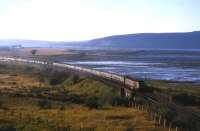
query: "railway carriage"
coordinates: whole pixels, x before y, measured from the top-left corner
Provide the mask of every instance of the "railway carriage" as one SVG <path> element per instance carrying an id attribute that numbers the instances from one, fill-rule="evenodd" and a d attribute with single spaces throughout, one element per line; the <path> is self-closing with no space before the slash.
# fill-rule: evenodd
<path id="1" fill-rule="evenodd" d="M 125 83 L 124 84 L 129 86 L 134 89 L 137 88 L 139 88 L 139 82 L 136 81 L 129 78 L 127 78 L 123 76 L 111 73 L 100 71 L 99 71 L 92 69 L 81 67 L 78 66 L 65 64 L 59 63 L 53 62 L 55 63 L 46 62 L 42 61 L 32 60 L 17 58 L 5 57 L 0 57 L 0 60 L 15 61 L 19 62 L 30 63 L 46 65 L 52 65 L 57 67 L 61 67 L 75 70 L 84 72 L 89 73 L 90 73 L 97 76 L 102 77 L 109 79 L 110 79 L 121 82 L 121 83 Z"/>

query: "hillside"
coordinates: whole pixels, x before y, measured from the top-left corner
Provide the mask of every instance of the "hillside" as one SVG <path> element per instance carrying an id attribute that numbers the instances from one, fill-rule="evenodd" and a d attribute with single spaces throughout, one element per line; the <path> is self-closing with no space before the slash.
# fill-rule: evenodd
<path id="1" fill-rule="evenodd" d="M 91 45 L 95 47 L 100 47 L 119 48 L 143 48 L 162 49 L 200 49 L 200 31 L 196 32 L 180 33 L 155 33 L 133 34 L 123 35 L 113 36 L 97 39 L 92 40 L 87 43 L 89 46 Z"/>
<path id="2" fill-rule="evenodd" d="M 112 36 L 101 38 L 85 41 L 67 42 L 57 42 L 47 41 L 27 40 L 0 40 L 0 45 L 21 45 L 25 47 L 42 47 L 63 48 L 68 48 L 75 49 L 73 48 L 90 49 L 111 49 L 115 48 L 132 49 L 200 49 L 200 31 L 194 31 L 196 32 L 175 33 L 148 33 L 134 34 L 120 35 Z"/>

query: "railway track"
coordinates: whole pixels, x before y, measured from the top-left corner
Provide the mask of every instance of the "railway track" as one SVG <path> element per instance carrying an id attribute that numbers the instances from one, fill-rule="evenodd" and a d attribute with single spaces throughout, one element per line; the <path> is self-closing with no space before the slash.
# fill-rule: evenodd
<path id="1" fill-rule="evenodd" d="M 86 73 L 97 76 L 103 78 L 118 82 L 126 86 L 127 89 L 130 90 L 138 89 L 139 87 L 139 83 L 138 81 L 127 77 L 112 73 L 107 72 L 99 71 L 92 69 L 87 68 L 74 65 L 60 63 L 54 62 L 48 62 L 36 60 L 32 60 L 19 58 L 9 57 L 0 57 L 0 61 L 5 61 L 20 62 L 32 64 L 46 65 L 51 66 L 57 68 L 62 68 L 70 70 L 73 70 Z"/>

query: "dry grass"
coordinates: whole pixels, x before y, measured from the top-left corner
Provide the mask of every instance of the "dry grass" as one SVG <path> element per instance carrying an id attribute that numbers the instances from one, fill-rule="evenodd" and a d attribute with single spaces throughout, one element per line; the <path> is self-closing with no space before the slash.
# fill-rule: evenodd
<path id="1" fill-rule="evenodd" d="M 5 91 L 3 90 L 18 91 L 25 90 L 29 90 L 33 88 L 39 88 L 49 85 L 46 83 L 42 83 L 35 79 L 35 78 L 27 76 L 28 75 L 14 75 L 4 74 L 0 74 L 0 92 Z"/>
<path id="2" fill-rule="evenodd" d="M 3 83 L 3 85 L 0 85 L 2 87 L 6 87 L 4 86 L 9 87 L 10 87 L 14 85 L 22 85 L 27 87 L 34 86 L 38 86 L 39 84 L 40 83 L 33 78 L 29 77 L 28 77 L 24 75 L 16 75 L 0 74 L 0 83 Z"/>
<path id="3" fill-rule="evenodd" d="M 93 109 L 89 109 L 85 107 L 78 105 L 65 105 L 65 108 L 61 110 L 60 108 L 60 104 L 55 102 L 51 103 L 55 106 L 51 109 L 40 109 L 37 105 L 37 99 L 32 99 L 12 98 L 7 98 L 5 102 L 10 104 L 3 105 L 9 107 L 9 110 L 0 110 L 0 118 L 9 121 L 14 121 L 19 124 L 20 123 L 25 123 L 40 119 L 46 121 L 48 126 L 54 123 L 57 127 L 65 127 L 70 126 L 73 128 L 93 128 L 98 131 L 113 130 L 124 131 L 129 128 L 134 129 L 138 131 L 163 130 L 162 128 L 155 127 L 155 123 L 153 121 L 149 120 L 147 114 L 141 111 L 132 108 L 118 107 L 107 107 L 99 110 Z"/>
<path id="4" fill-rule="evenodd" d="M 31 52 L 31 50 L 35 50 L 33 49 L 37 50 L 37 51 L 36 55 L 63 55 L 68 53 L 64 51 L 67 51 L 64 49 L 59 49 L 45 48 L 24 48 L 22 49 L 18 49 L 18 52 L 22 53 L 20 54 L 25 54 L 32 55 Z"/>
<path id="5" fill-rule="evenodd" d="M 28 56 L 32 56 L 31 51 L 32 50 L 37 50 L 36 55 L 37 56 L 53 56 L 64 55 L 73 54 L 76 52 L 69 51 L 65 49 L 61 49 L 49 48 L 23 48 L 19 49 L 12 49 L 8 51 L 2 51 L 1 50 L 0 55 L 13 56 L 23 56 L 27 57 Z"/>
<path id="6" fill-rule="evenodd" d="M 116 131 L 126 131 L 127 129 L 131 129 L 139 131 L 159 131 L 164 129 L 155 126 L 155 123 L 149 119 L 148 114 L 141 111 L 132 108 L 104 106 L 99 109 L 90 109 L 82 105 L 74 104 L 67 101 L 66 102 L 56 101 L 50 100 L 51 107 L 46 109 L 40 107 L 38 103 L 43 99 L 47 99 L 47 97 L 39 97 L 39 94 L 35 93 L 36 96 L 33 97 L 29 94 L 32 94 L 31 89 L 40 88 L 44 89 L 46 92 L 48 88 L 49 97 L 52 93 L 52 97 L 57 97 L 63 93 L 61 89 L 57 87 L 45 88 L 49 86 L 47 82 L 41 84 L 43 85 L 41 88 L 39 80 L 32 76 L 18 73 L 14 75 L 12 74 L 0 74 L 0 93 L 1 91 L 0 100 L 0 129 L 6 127 L 13 127 L 19 130 L 24 131 L 34 130 L 39 131 L 51 131 L 59 129 L 63 129 L 70 126 L 75 130 L 82 128 L 86 129 L 87 128 L 94 129 L 97 131 L 115 130 Z M 85 79 L 68 89 L 68 91 L 78 94 L 82 92 L 83 94 L 88 92 L 85 90 L 91 90 L 90 93 L 92 93 L 93 88 L 101 94 L 101 92 L 106 92 L 106 88 L 110 88 L 102 84 L 89 79 Z M 19 94 L 23 93 L 27 94 L 23 96 L 9 95 L 10 94 L 15 94 Z"/>

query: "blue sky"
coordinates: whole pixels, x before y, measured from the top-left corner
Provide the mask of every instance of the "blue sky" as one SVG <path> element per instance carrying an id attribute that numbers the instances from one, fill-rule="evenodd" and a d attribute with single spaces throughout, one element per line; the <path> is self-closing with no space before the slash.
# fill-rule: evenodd
<path id="1" fill-rule="evenodd" d="M 7 39 L 11 38 L 18 39 L 25 39 L 48 40 L 61 41 L 84 40 L 100 37 L 121 34 L 138 33 L 155 32 L 186 32 L 200 30 L 200 0 L 0 0 L 0 39 Z"/>

